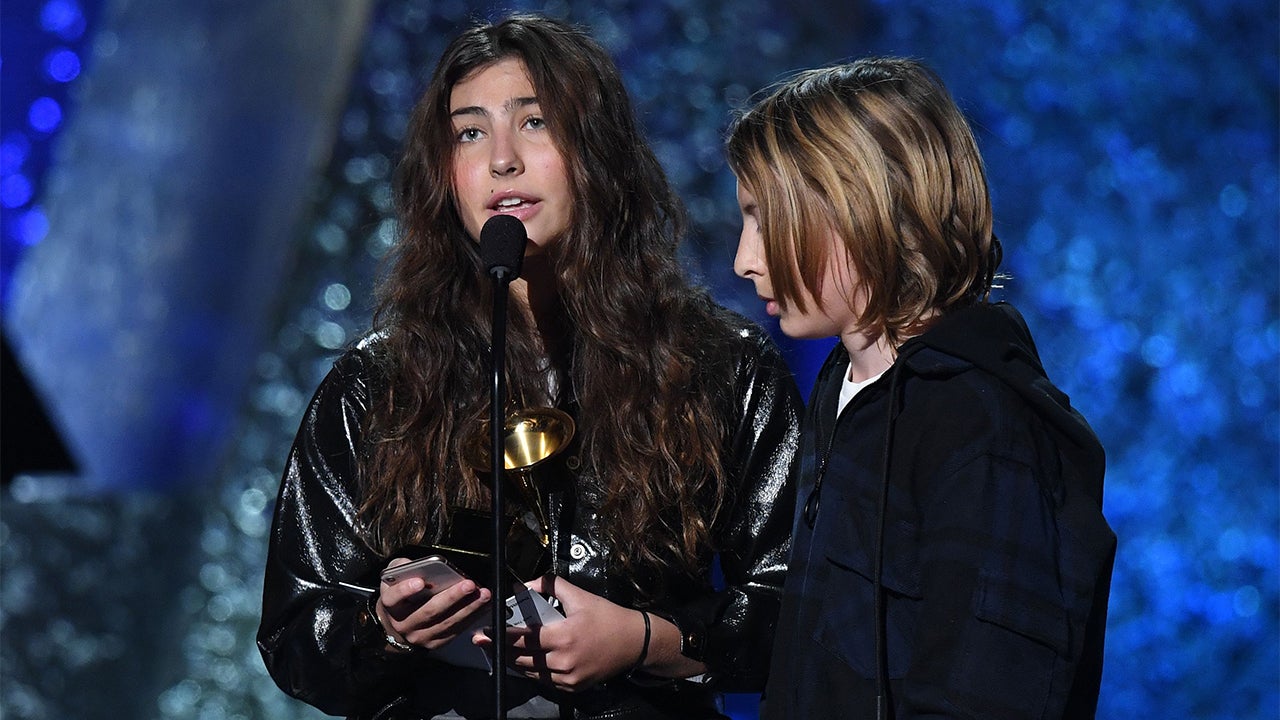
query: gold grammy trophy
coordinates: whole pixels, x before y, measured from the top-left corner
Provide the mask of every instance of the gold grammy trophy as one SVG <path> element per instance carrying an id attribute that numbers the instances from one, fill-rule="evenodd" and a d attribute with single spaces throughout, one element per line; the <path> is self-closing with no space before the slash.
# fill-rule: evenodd
<path id="1" fill-rule="evenodd" d="M 515 580 L 523 582 L 536 578 L 550 568 L 550 529 L 544 493 L 540 489 L 535 471 L 570 445 L 575 432 L 575 423 L 567 413 L 550 407 L 530 407 L 511 413 L 504 422 L 503 453 L 504 478 L 517 489 L 522 512 L 507 518 L 506 547 L 507 567 Z M 432 549 L 439 551 L 475 578 L 488 577 L 489 573 L 473 574 L 472 568 L 483 568 L 491 560 L 492 514 L 482 511 L 455 508 L 449 534 Z M 491 470 L 489 422 L 485 421 L 466 450 L 464 459 L 475 471 L 484 472 Z"/>

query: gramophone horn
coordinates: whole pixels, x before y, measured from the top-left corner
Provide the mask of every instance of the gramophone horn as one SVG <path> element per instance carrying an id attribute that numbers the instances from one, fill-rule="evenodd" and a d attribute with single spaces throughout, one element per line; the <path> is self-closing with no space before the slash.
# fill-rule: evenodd
<path id="1" fill-rule="evenodd" d="M 568 414 L 557 409 L 546 407 L 531 407 L 514 412 L 507 417 L 504 423 L 504 469 L 510 471 L 522 471 L 530 469 L 556 455 L 570 443 L 575 433 L 575 423 Z M 466 461 L 476 470 L 487 471 L 491 469 L 490 452 L 489 424 L 484 422 L 479 437 L 468 446 Z"/>
<path id="2" fill-rule="evenodd" d="M 570 444 L 575 432 L 574 420 L 566 413 L 550 407 L 531 407 L 511 413 L 504 422 L 503 454 L 505 474 L 514 481 L 526 506 L 533 512 L 539 525 L 544 546 L 549 543 L 549 528 L 540 493 L 534 484 L 530 470 L 555 456 Z M 479 437 L 468 446 L 466 460 L 475 470 L 486 471 L 491 470 L 489 424 L 484 422 Z"/>

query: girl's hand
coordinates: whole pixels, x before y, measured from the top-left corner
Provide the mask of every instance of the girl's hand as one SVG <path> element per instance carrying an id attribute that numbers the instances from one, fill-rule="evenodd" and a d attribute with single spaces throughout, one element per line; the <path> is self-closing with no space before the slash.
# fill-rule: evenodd
<path id="1" fill-rule="evenodd" d="M 639 659 L 644 642 L 644 621 L 640 611 L 623 607 L 575 586 L 562 578 L 544 577 L 527 584 L 533 590 L 558 597 L 566 620 L 541 626 L 507 629 L 509 663 L 529 677 L 570 692 L 584 690 L 602 681 L 630 671 Z M 485 634 L 477 633 L 472 640 L 477 644 L 492 642 Z"/>
<path id="2" fill-rule="evenodd" d="M 431 650 L 438 649 L 449 642 L 467 627 L 473 615 L 488 603 L 491 593 L 488 589 L 477 586 L 473 580 L 465 579 L 434 594 L 426 590 L 426 584 L 421 578 L 409 577 L 392 584 L 380 583 L 376 613 L 388 635 L 406 644 Z M 388 563 L 390 567 L 408 562 L 405 558 L 397 558 Z"/>

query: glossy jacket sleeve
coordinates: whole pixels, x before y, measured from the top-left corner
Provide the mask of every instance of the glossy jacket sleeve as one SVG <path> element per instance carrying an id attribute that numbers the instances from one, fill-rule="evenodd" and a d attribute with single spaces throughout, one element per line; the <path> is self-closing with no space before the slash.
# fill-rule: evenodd
<path id="1" fill-rule="evenodd" d="M 670 613 L 686 640 L 686 654 L 707 664 L 707 679 L 719 690 L 734 692 L 762 691 L 768 668 L 790 546 L 795 490 L 790 476 L 798 442 L 798 419 L 802 403 L 792 376 L 772 341 L 756 329 L 747 336 L 753 343 L 739 361 L 736 389 L 735 425 L 731 430 L 726 462 L 731 488 L 729 515 L 718 524 L 717 540 L 724 588 L 715 595 Z"/>
<path id="2" fill-rule="evenodd" d="M 369 399 L 364 357 L 357 350 L 341 358 L 323 381 L 309 404 L 286 462 L 272 525 L 264 584 L 262 620 L 256 640 L 269 673 L 285 692 L 331 714 L 355 713 L 371 705 L 383 706 L 395 698 L 380 689 L 409 668 L 406 660 L 384 653 L 380 633 L 362 643 L 357 638 L 370 635 L 367 598 L 339 586 L 340 581 L 370 586 L 383 562 L 356 534 L 357 460 L 361 451 L 360 427 Z"/>

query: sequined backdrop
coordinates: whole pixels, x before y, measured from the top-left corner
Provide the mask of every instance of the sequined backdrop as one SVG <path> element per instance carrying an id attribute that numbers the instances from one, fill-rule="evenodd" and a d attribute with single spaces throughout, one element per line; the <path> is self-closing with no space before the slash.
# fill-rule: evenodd
<path id="1" fill-rule="evenodd" d="M 76 474 L 18 473 L 0 495 L 0 715 L 10 718 L 313 718 L 319 714 L 281 694 L 266 676 L 254 646 L 266 528 L 282 462 L 306 401 L 339 349 L 367 326 L 372 279 L 390 240 L 388 181 L 409 105 L 447 39 L 473 16 L 492 16 L 495 6 L 458 0 L 183 0 L 4 0 L 0 196 L 5 334 L 80 464 Z M 720 139 L 732 106 L 789 70 L 875 52 L 918 55 L 939 70 L 972 120 L 987 160 L 1010 280 L 1003 294 L 1026 313 L 1051 375 L 1093 423 L 1109 452 L 1106 512 L 1119 536 L 1100 717 L 1274 718 L 1280 715 L 1280 440 L 1280 233 L 1278 229 L 1278 9 L 1264 0 L 1077 2 L 824 0 L 553 0 L 504 3 L 586 23 L 616 56 L 659 156 L 692 211 L 687 265 L 727 304 L 759 317 L 753 294 L 729 270 L 736 225 L 732 179 L 720 156 Z M 792 343 L 780 338 L 804 388 L 827 343 Z M 753 698 L 734 695 L 728 707 L 739 718 L 755 717 Z M 5 432 L 6 451 L 27 438 Z"/>

